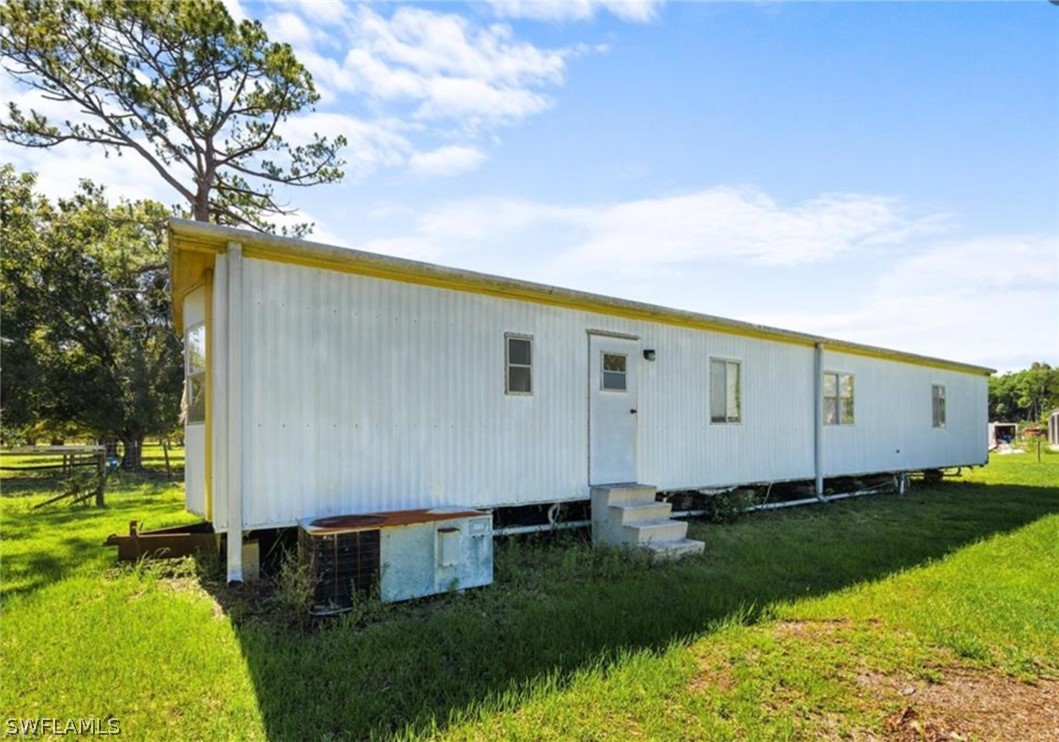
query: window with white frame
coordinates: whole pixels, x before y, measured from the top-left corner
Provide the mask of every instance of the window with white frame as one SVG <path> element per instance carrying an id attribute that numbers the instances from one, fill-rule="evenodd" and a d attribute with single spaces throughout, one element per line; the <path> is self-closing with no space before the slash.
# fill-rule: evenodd
<path id="1" fill-rule="evenodd" d="M 854 378 L 852 374 L 835 372 L 824 372 L 823 377 L 823 391 L 824 425 L 852 425 L 854 421 Z"/>
<path id="2" fill-rule="evenodd" d="M 711 423 L 741 423 L 741 365 L 738 361 L 710 358 L 710 417 Z"/>
<path id="3" fill-rule="evenodd" d="M 506 394 L 527 395 L 532 394 L 532 337 L 523 335 L 505 334 Z"/>
<path id="4" fill-rule="evenodd" d="M 932 415 L 934 428 L 946 428 L 946 408 L 945 387 L 942 385 L 932 385 Z"/>
<path id="5" fill-rule="evenodd" d="M 201 423 L 205 422 L 206 402 L 205 398 L 206 366 L 206 332 L 204 324 L 197 324 L 187 330 L 185 337 L 186 375 L 186 421 L 190 424 Z"/>
<path id="6" fill-rule="evenodd" d="M 623 392 L 627 391 L 627 358 L 626 354 L 608 353 L 603 353 L 601 361 L 601 389 L 607 391 L 618 391 Z"/>

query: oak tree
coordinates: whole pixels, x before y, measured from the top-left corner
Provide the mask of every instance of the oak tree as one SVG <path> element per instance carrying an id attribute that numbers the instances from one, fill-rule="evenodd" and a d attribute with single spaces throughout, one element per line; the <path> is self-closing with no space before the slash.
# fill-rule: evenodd
<path id="1" fill-rule="evenodd" d="M 36 193 L 32 174 L 17 174 L 10 165 L 0 168 L 0 239 L 4 246 L 0 297 L 6 309 L 2 334 L 4 358 L 3 405 L 7 424 L 40 425 L 52 430 L 71 425 L 93 437 L 120 439 L 124 448 L 123 468 L 139 469 L 143 441 L 146 435 L 167 433 L 178 424 L 183 374 L 181 344 L 171 322 L 164 222 L 169 213 L 163 205 L 149 201 L 108 203 L 103 189 L 84 180 L 73 197 L 52 203 Z"/>

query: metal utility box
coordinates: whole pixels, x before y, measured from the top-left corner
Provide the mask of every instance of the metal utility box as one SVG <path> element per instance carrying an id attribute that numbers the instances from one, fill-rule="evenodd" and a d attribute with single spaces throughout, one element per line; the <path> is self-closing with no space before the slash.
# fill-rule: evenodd
<path id="1" fill-rule="evenodd" d="M 493 538 L 491 513 L 464 509 L 431 509 L 314 519 L 301 523 L 302 558 L 309 558 L 315 582 L 314 604 L 316 613 L 337 612 L 350 607 L 354 591 L 365 591 L 377 583 L 382 602 L 396 602 L 444 592 L 488 585 L 493 581 Z"/>

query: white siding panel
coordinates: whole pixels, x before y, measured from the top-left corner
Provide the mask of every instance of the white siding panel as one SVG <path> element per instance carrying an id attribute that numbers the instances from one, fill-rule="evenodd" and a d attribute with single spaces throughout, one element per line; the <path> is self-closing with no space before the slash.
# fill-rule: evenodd
<path id="1" fill-rule="evenodd" d="M 669 326 L 647 325 L 643 347 L 657 350 L 657 361 L 642 365 L 641 400 L 641 479 L 664 489 L 677 489 L 813 477 L 813 348 Z M 709 357 L 739 360 L 742 377 L 741 423 L 711 424 L 709 413 Z"/>
<path id="2" fill-rule="evenodd" d="M 588 497 L 588 330 L 603 330 L 639 336 L 641 348 L 655 348 L 658 360 L 635 359 L 639 382 L 638 478 L 663 490 L 814 477 L 813 348 L 550 307 L 542 305 L 246 258 L 244 280 L 243 474 L 246 527 L 287 525 L 303 517 L 449 505 L 490 507 Z M 892 398 L 871 401 L 869 377 L 879 377 L 878 388 L 900 388 L 904 377 L 885 367 L 898 364 L 849 356 L 857 377 L 858 429 L 826 432 L 834 452 L 827 464 L 836 472 L 884 463 L 874 448 L 880 438 L 911 436 L 913 425 L 891 425 L 872 438 L 860 427 L 894 409 Z M 963 456 L 966 449 L 957 416 L 984 414 L 984 378 L 908 366 L 927 379 L 925 421 L 930 428 L 930 378 L 944 378 L 949 396 L 950 430 L 933 437 L 952 442 L 945 452 Z M 742 423 L 709 423 L 709 357 L 739 360 L 742 368 Z M 505 395 L 504 333 L 533 336 L 533 396 Z M 958 411 L 959 399 L 980 396 L 983 410 Z"/>
<path id="3" fill-rule="evenodd" d="M 987 456 L 981 433 L 987 423 L 987 377 L 827 351 L 824 356 L 824 371 L 854 373 L 855 424 L 824 426 L 825 476 L 920 469 L 984 463 Z M 933 428 L 931 391 L 934 383 L 946 386 L 947 425 L 943 428 Z"/>
<path id="4" fill-rule="evenodd" d="M 587 423 L 584 408 L 583 329 L 570 324 L 565 312 L 485 297 L 252 260 L 246 260 L 244 463 L 248 526 L 289 522 L 304 516 L 458 504 L 471 506 L 583 497 Z M 534 396 L 522 397 L 504 395 L 504 331 L 534 335 Z"/>

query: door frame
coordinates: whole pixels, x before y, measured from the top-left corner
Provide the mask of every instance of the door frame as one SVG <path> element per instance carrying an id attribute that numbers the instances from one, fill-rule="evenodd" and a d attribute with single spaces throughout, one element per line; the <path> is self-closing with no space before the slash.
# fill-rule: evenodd
<path id="1" fill-rule="evenodd" d="M 594 339 L 612 339 L 636 343 L 636 347 L 629 349 L 627 374 L 633 375 L 633 382 L 636 395 L 635 406 L 639 408 L 639 382 L 638 365 L 641 336 L 614 331 L 595 329 L 589 329 L 585 332 L 587 336 L 586 359 L 586 409 L 587 413 L 586 444 L 586 477 L 589 487 L 597 485 L 593 480 L 592 454 L 593 440 L 592 432 L 593 420 L 593 393 L 600 393 L 599 379 L 595 378 L 594 367 L 595 354 L 593 349 Z M 635 482 L 638 475 L 639 414 L 637 413 L 633 430 L 632 457 Z M 606 352 L 601 349 L 600 353 Z"/>

